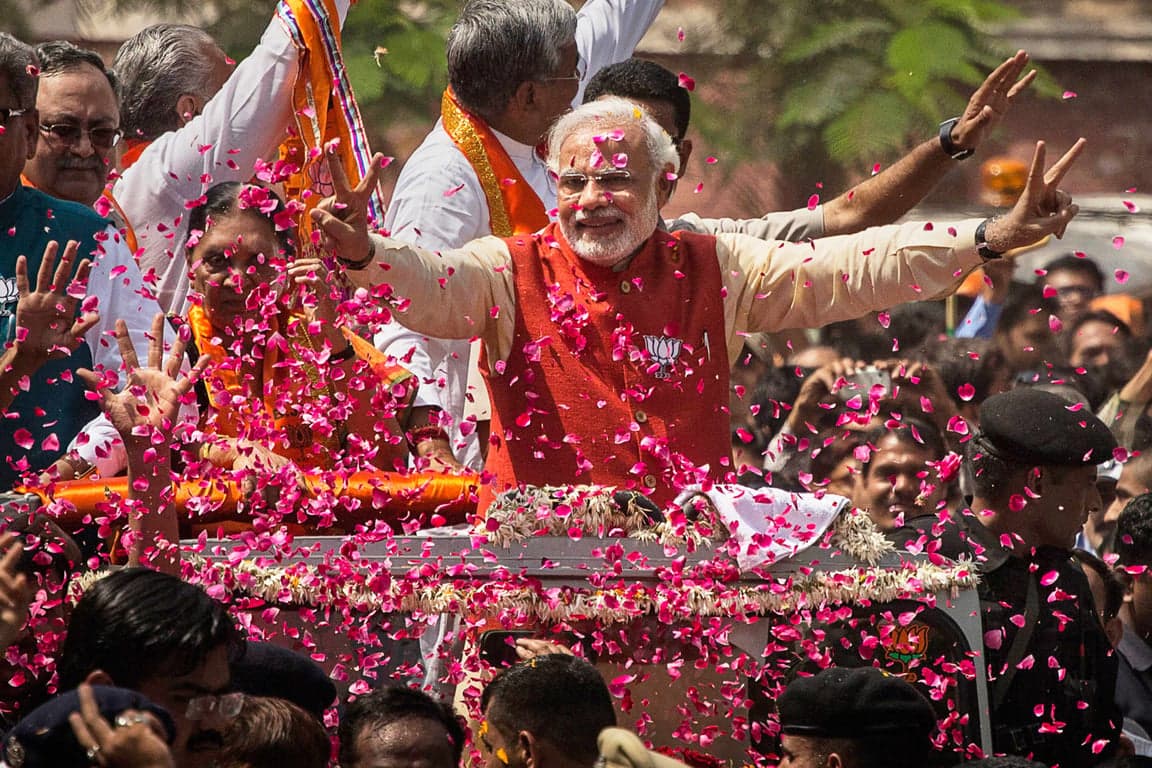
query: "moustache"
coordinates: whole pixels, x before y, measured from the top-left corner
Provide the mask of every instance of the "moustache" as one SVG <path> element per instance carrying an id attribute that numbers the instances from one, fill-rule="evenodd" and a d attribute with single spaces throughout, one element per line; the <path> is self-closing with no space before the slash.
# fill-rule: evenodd
<path id="1" fill-rule="evenodd" d="M 102 158 L 94 155 L 90 157 L 83 158 L 68 155 L 64 155 L 57 162 L 57 168 L 60 170 L 74 170 L 94 172 L 103 171 L 106 166 Z"/>
<path id="2" fill-rule="evenodd" d="M 620 218 L 622 214 L 620 210 L 614 206 L 606 206 L 590 213 L 582 209 L 575 212 L 574 220 L 578 223 L 591 222 Z"/>
<path id="3" fill-rule="evenodd" d="M 186 744 L 186 749 L 189 752 L 208 751 L 217 751 L 223 748 L 224 744 L 223 736 L 219 731 L 211 730 L 200 731 L 190 736 Z"/>

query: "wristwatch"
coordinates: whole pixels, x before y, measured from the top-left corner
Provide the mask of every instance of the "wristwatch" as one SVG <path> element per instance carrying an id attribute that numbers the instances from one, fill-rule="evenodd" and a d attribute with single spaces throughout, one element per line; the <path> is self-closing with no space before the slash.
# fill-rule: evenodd
<path id="1" fill-rule="evenodd" d="M 993 260 L 1002 258 L 1003 253 L 994 250 L 989 247 L 986 240 L 986 226 L 993 220 L 990 218 L 981 222 L 978 226 L 975 233 L 975 242 L 978 253 L 983 260 Z"/>
<path id="2" fill-rule="evenodd" d="M 953 142 L 951 135 L 952 130 L 959 121 L 960 117 L 955 117 L 940 123 L 939 140 L 943 151 L 955 160 L 963 160 L 973 155 L 975 151 L 973 148 L 961 149 Z"/>

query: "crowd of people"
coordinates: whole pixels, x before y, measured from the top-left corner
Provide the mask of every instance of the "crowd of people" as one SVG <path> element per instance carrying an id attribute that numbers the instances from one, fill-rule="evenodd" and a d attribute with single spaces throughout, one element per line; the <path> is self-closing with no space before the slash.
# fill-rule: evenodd
<path id="1" fill-rule="evenodd" d="M 256 579 L 240 565 L 258 552 L 286 566 L 299 532 L 348 536 L 326 578 L 384 591 L 386 577 L 356 575 L 358 543 L 443 525 L 443 516 L 413 517 L 389 477 L 461 477 L 473 537 L 496 531 L 496 514 L 538 489 L 569 489 L 551 509 L 521 505 L 520 515 L 578 538 L 595 488 L 624 493 L 615 504 L 681 532 L 690 522 L 718 541 L 752 529 L 751 555 L 781 543 L 788 509 L 837 498 L 898 558 L 969 567 L 977 575 L 982 643 L 943 667 L 902 656 L 906 674 L 889 674 L 872 651 L 903 629 L 904 643 L 930 645 L 909 628 L 934 596 L 870 636 L 823 604 L 780 620 L 761 672 L 699 644 L 729 647 L 727 628 L 696 633 L 694 655 L 659 647 L 645 663 L 721 668 L 744 678 L 728 695 L 728 715 L 753 759 L 797 767 L 1136 765 L 1152 757 L 1152 452 L 1152 356 L 1139 299 L 1109 293 L 1104 272 L 1083 252 L 1051 261 L 1030 284 L 1013 280 L 1015 254 L 1063 233 L 1079 209 L 1060 184 L 1086 146 L 1082 139 L 1052 163 L 1042 141 L 1013 200 L 985 219 L 896 223 L 958 163 L 973 155 L 1035 78 L 1021 50 L 990 73 L 958 115 L 886 169 L 821 204 L 750 219 L 662 213 L 692 160 L 691 94 L 678 74 L 632 55 L 663 0 L 588 0 L 577 13 L 565 0 L 468 0 L 447 38 L 448 78 L 439 121 L 404 165 L 385 213 L 378 204 L 382 158 L 366 148 L 352 92 L 340 74 L 338 34 L 350 3 L 284 0 L 254 51 L 237 65 L 200 28 L 153 25 L 123 43 L 113 63 L 63 40 L 32 46 L 0 33 L 0 490 L 6 492 L 0 564 L 0 643 L 5 649 L 5 766 L 386 766 L 553 768 L 714 766 L 711 731 L 676 731 L 692 748 L 645 744 L 633 730 L 664 716 L 627 692 L 633 673 L 606 682 L 593 656 L 629 657 L 628 636 L 597 624 L 564 627 L 586 642 L 524 637 L 507 647 L 516 663 L 486 666 L 465 692 L 471 728 L 446 695 L 478 669 L 451 659 L 476 616 L 440 616 L 418 633 L 398 609 L 345 626 L 355 662 L 333 669 L 310 633 L 349 605 L 302 611 L 290 651 L 263 629 L 285 601 L 226 601 Z M 235 543 L 222 581 L 196 572 L 210 531 Z M 200 522 L 213 492 L 239 502 L 227 526 Z M 986 712 L 958 705 L 965 679 L 987 690 Z M 988 726 L 986 749 L 962 732 L 970 721 Z M 967 312 L 953 329 L 945 322 L 945 300 Z M 796 635 L 802 622 L 831 649 Z M 621 707 L 637 719 L 617 728 Z"/>

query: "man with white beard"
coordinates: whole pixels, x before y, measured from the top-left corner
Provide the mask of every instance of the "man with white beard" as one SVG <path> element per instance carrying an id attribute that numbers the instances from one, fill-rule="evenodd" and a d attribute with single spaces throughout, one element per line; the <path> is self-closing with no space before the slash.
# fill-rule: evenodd
<path id="1" fill-rule="evenodd" d="M 727 376 L 745 333 L 816 326 L 948 292 L 971 269 L 1010 250 L 1062 232 L 1078 209 L 1056 186 L 1083 146 L 1081 141 L 1044 176 L 1044 146 L 1039 143 L 1028 187 L 1013 210 L 995 219 L 879 227 L 858 234 L 798 244 L 768 242 L 734 234 L 711 236 L 660 230 L 659 201 L 674 180 L 679 161 L 670 137 L 635 104 L 619 99 L 606 99 L 583 105 L 560 119 L 550 133 L 548 158 L 558 187 L 559 220 L 536 234 L 474 240 L 463 248 L 435 253 L 367 233 L 363 208 L 372 177 L 351 191 L 338 179 L 338 198 L 314 214 L 354 284 L 369 288 L 387 283 L 409 303 L 395 318 L 417 332 L 444 338 L 480 337 L 484 345 L 481 367 L 493 405 L 492 439 L 479 504 L 483 511 L 497 493 L 523 485 L 595 484 L 640 490 L 665 505 L 686 485 L 724 478 L 731 470 Z"/>

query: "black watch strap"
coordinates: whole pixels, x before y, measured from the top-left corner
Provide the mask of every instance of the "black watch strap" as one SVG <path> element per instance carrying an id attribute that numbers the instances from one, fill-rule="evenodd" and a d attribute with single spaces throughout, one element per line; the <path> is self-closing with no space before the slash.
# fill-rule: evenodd
<path id="1" fill-rule="evenodd" d="M 986 241 L 986 227 L 992 219 L 988 218 L 981 222 L 977 228 L 975 234 L 975 242 L 978 253 L 983 260 L 993 260 L 1002 258 L 1003 253 L 994 250 L 989 247 Z"/>
<path id="2" fill-rule="evenodd" d="M 960 149 L 953 141 L 951 135 L 952 130 L 959 121 L 960 117 L 955 117 L 940 123 L 939 138 L 941 147 L 945 153 L 955 160 L 963 160 L 973 155 L 975 150 L 971 148 L 967 149 Z"/>

